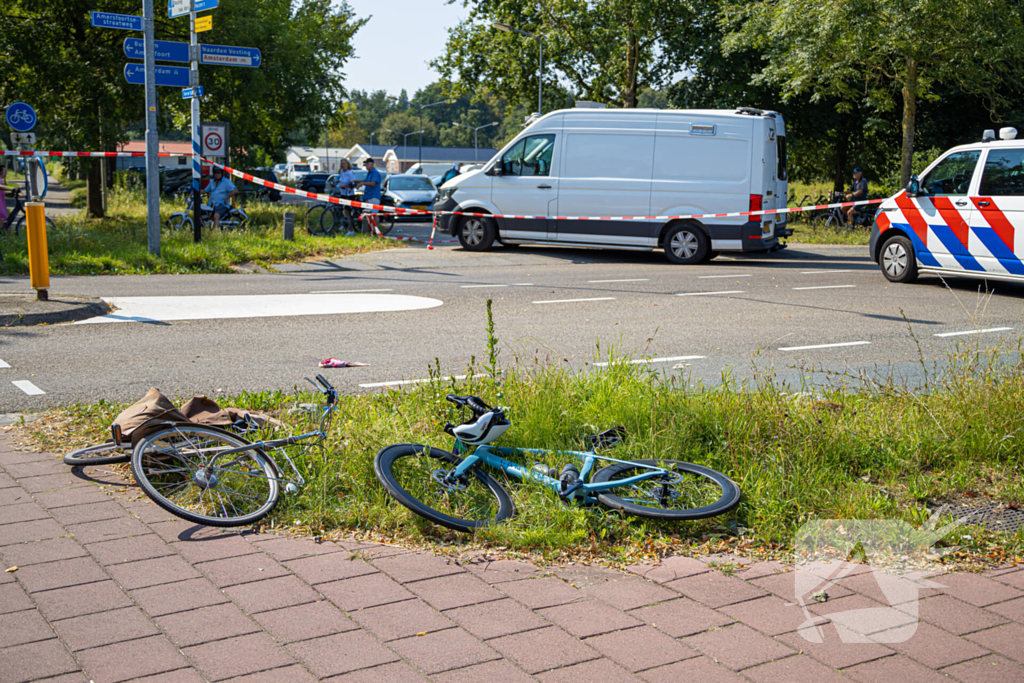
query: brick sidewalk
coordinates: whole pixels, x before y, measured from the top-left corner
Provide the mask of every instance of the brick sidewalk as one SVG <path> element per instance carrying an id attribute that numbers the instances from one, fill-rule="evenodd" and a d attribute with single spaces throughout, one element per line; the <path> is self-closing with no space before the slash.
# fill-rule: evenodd
<path id="1" fill-rule="evenodd" d="M 816 681 L 1024 681 L 1024 572 L 1013 568 L 982 575 L 957 574 L 938 577 L 944 588 L 923 590 L 916 626 L 911 603 L 889 611 L 884 631 L 851 643 L 856 623 L 838 618 L 845 610 L 884 607 L 877 583 L 865 571 L 855 571 L 828 589 L 829 600 L 810 607 L 823 624 L 824 642 L 814 644 L 798 630 L 806 619 L 794 601 L 795 577 L 774 563 L 756 564 L 730 577 L 695 559 L 673 557 L 658 565 L 633 567 L 633 574 L 580 566 L 542 572 L 527 563 L 474 561 L 461 566 L 429 554 L 354 542 L 322 543 L 267 535 L 237 534 L 191 525 L 163 512 L 131 487 L 121 493 L 98 485 L 121 483 L 102 467 L 74 474 L 55 455 L 15 451 L 8 436 L 0 436 L 0 556 L 5 567 L 18 566 L 17 572 L 0 573 L 0 681 L 160 681 L 486 681 Z"/>

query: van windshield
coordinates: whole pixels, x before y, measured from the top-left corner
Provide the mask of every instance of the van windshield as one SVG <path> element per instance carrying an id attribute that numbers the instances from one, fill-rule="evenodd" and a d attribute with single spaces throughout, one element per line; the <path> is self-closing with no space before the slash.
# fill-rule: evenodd
<path id="1" fill-rule="evenodd" d="M 311 167 L 307 164 L 297 164 L 293 166 L 293 170 L 299 172 L 309 172 Z"/>

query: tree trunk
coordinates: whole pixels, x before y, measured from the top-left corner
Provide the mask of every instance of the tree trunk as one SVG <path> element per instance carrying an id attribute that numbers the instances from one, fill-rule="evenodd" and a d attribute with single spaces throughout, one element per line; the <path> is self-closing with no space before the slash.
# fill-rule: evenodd
<path id="1" fill-rule="evenodd" d="M 901 167 L 901 186 L 906 186 L 912 174 L 914 143 L 916 128 L 916 103 L 918 92 L 918 82 L 919 78 L 918 63 L 912 58 L 907 59 L 907 70 L 902 89 L 903 101 Z"/>
<path id="2" fill-rule="evenodd" d="M 840 119 L 837 129 L 836 142 L 836 159 L 834 179 L 834 191 L 839 192 L 843 191 L 848 172 L 847 168 L 850 132 L 849 117 L 844 115 Z"/>
<path id="3" fill-rule="evenodd" d="M 100 159 L 94 158 L 89 160 L 88 164 L 87 187 L 87 199 L 86 206 L 87 216 L 95 218 L 100 218 L 104 217 L 104 213 L 102 203 L 102 186 L 103 180 L 100 165 Z"/>
<path id="4" fill-rule="evenodd" d="M 638 39 L 634 31 L 630 31 L 627 41 L 627 47 L 625 81 L 622 93 L 622 104 L 624 108 L 637 108 L 638 93 L 637 91 L 639 50 Z"/>

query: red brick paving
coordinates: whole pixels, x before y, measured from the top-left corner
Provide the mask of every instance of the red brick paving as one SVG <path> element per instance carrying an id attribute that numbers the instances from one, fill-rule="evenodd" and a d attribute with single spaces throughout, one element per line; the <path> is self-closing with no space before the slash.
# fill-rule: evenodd
<path id="1" fill-rule="evenodd" d="M 823 644 L 808 641 L 804 610 L 794 604 L 797 574 L 774 562 L 751 563 L 733 556 L 671 557 L 622 572 L 580 564 L 546 569 L 525 562 L 477 557 L 463 563 L 398 547 L 344 539 L 325 542 L 196 526 L 170 516 L 131 487 L 123 493 L 114 473 L 104 470 L 91 475 L 108 486 L 69 473 L 55 456 L 12 451 L 8 436 L 0 434 L 0 564 L 20 569 L 0 576 L 0 681 L 179 683 L 228 680 L 250 683 L 330 681 L 602 681 L 799 682 L 804 681 L 1024 681 L 1024 572 L 1022 568 L 934 577 L 944 588 L 921 588 L 919 597 L 878 616 L 877 631 L 850 621 L 849 610 L 889 606 L 867 566 L 840 563 L 816 568 L 822 576 L 842 575 L 823 603 L 809 601 L 808 610 L 821 615 Z M 713 569 L 719 563 L 739 568 L 730 576 Z M 840 625 L 844 620 L 872 636 L 859 636 Z"/>

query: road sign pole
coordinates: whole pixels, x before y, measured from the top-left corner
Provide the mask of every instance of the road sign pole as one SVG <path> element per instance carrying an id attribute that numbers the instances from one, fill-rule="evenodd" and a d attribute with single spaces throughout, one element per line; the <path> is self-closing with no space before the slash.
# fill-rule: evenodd
<path id="1" fill-rule="evenodd" d="M 192 144 L 193 150 L 192 160 L 193 170 L 193 220 L 194 242 L 201 243 L 202 236 L 201 167 L 201 129 L 200 106 L 199 98 L 194 93 L 191 103 Z M 195 31 L 196 15 L 196 0 L 190 0 L 190 48 L 191 70 L 190 84 L 194 89 L 199 87 L 198 61 L 199 55 L 197 36 Z"/>
<path id="2" fill-rule="evenodd" d="M 148 250 L 151 255 L 159 256 L 161 247 L 160 241 L 161 231 L 159 204 L 160 182 L 158 157 L 159 149 L 158 137 L 156 79 L 155 68 L 154 0 L 143 0 L 144 50 L 146 121 L 146 184 L 147 206 L 147 232 Z"/>

